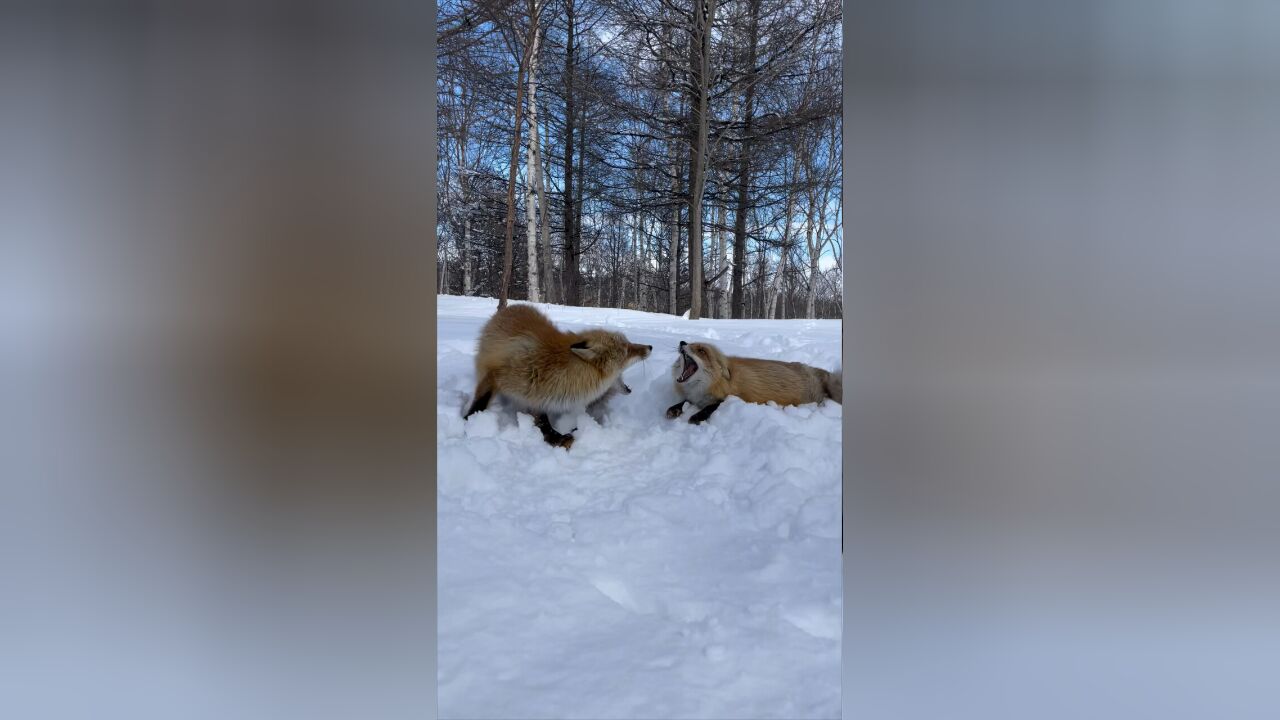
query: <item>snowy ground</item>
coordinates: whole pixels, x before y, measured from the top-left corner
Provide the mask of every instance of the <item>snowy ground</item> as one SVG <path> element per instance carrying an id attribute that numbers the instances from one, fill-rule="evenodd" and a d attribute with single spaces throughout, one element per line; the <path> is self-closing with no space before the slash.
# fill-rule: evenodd
<path id="1" fill-rule="evenodd" d="M 493 299 L 438 296 L 438 465 L 439 709 L 441 718 L 834 718 L 840 715 L 841 569 L 840 540 L 840 404 L 786 408 L 752 405 L 731 398 L 702 426 L 664 419 L 664 410 L 677 400 L 669 372 L 679 340 L 708 340 L 728 353 L 798 361 L 833 370 L 840 364 L 840 321 L 693 321 L 637 311 L 540 305 L 562 329 L 608 326 L 656 349 L 623 376 L 634 393 L 615 397 L 603 426 L 584 415 L 556 423 L 560 430 L 578 427 L 571 451 L 546 445 L 528 417 L 493 407 L 464 423 L 460 413 L 474 387 L 473 358 L 478 330 L 497 307 Z"/>

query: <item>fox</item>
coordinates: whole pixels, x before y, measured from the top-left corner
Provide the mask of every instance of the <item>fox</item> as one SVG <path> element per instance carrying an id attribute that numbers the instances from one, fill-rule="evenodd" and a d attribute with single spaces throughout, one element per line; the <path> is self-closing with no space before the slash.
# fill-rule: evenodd
<path id="1" fill-rule="evenodd" d="M 692 424 L 700 424 L 708 419 L 728 396 L 736 396 L 747 402 L 764 404 L 771 401 L 781 405 L 798 405 L 830 399 L 842 403 L 842 371 L 832 372 L 800 363 L 727 356 L 712 344 L 679 342 L 677 358 L 672 368 L 672 375 L 681 400 L 666 411 L 667 419 L 680 418 L 686 404 L 693 404 L 700 409 L 688 420 Z"/>
<path id="2" fill-rule="evenodd" d="M 493 396 L 501 396 L 534 417 L 534 423 L 548 444 L 569 449 L 574 441 L 573 430 L 560 434 L 551 424 L 548 414 L 598 409 L 614 394 L 629 390 L 621 380 L 621 373 L 632 364 L 649 356 L 653 346 L 632 343 L 621 333 L 600 329 L 591 329 L 579 332 L 564 332 L 555 327 L 545 315 L 532 306 L 518 304 L 501 308 L 487 321 L 480 334 L 475 363 L 477 385 L 464 419 L 486 409 Z"/>

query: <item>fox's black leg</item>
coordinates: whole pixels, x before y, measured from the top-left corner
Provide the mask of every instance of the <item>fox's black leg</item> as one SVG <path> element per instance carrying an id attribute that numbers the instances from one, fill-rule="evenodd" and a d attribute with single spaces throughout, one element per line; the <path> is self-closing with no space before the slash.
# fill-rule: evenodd
<path id="1" fill-rule="evenodd" d="M 473 401 L 464 415 L 464 419 L 468 418 L 475 413 L 480 412 L 486 409 L 492 397 L 494 385 L 493 386 L 492 378 L 486 375 L 477 385 L 475 392 L 473 396 Z"/>
<path id="2" fill-rule="evenodd" d="M 563 434 L 556 431 L 551 424 L 547 414 L 543 413 L 534 416 L 534 424 L 541 432 L 545 441 L 549 444 L 569 449 L 573 442 L 574 438 L 571 434 Z"/>
<path id="3" fill-rule="evenodd" d="M 673 419 L 680 416 L 687 401 L 682 400 L 666 410 L 666 417 L 669 419 Z"/>
<path id="4" fill-rule="evenodd" d="M 692 424 L 700 424 L 709 418 L 721 404 L 721 402 L 717 401 L 702 408 L 690 418 L 689 422 Z"/>
<path id="5" fill-rule="evenodd" d="M 464 419 L 468 418 L 475 413 L 485 410 L 491 398 L 491 393 L 485 393 L 477 397 L 476 397 L 469 408 L 464 415 Z"/>

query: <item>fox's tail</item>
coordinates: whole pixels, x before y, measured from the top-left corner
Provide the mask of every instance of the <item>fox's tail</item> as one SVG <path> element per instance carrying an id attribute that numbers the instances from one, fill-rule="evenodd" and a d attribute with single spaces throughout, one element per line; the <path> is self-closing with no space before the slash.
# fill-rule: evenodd
<path id="1" fill-rule="evenodd" d="M 842 376 L 842 366 L 833 371 L 826 374 L 823 380 L 823 384 L 824 390 L 827 396 L 837 402 L 842 404 L 843 395 Z"/>

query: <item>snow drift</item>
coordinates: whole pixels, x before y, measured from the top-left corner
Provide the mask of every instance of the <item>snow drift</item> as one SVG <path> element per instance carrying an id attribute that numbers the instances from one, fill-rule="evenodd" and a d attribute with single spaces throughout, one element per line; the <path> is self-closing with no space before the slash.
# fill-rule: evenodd
<path id="1" fill-rule="evenodd" d="M 438 455 L 439 707 L 441 718 L 836 718 L 840 710 L 841 575 L 840 534 L 840 404 L 784 407 L 749 405 L 732 397 L 701 427 L 663 417 L 676 398 L 669 372 L 679 340 L 715 342 L 725 353 L 797 361 L 833 370 L 839 366 L 840 321 L 695 321 L 637 311 L 538 305 L 559 326 L 570 330 L 603 325 L 654 347 L 653 356 L 624 373 L 633 394 L 615 397 L 602 424 L 585 415 L 552 420 L 561 431 L 578 427 L 572 451 L 546 445 L 529 417 L 495 406 L 465 422 L 460 415 L 475 384 L 472 363 L 479 329 L 497 307 L 494 299 L 438 296 Z"/>

